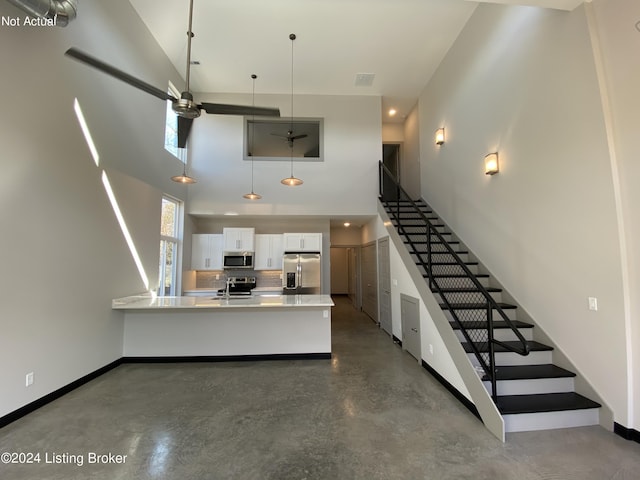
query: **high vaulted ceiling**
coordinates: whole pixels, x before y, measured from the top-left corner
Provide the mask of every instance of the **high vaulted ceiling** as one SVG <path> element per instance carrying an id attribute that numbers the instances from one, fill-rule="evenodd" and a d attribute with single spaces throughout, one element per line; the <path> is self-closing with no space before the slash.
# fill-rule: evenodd
<path id="1" fill-rule="evenodd" d="M 192 60 L 200 63 L 191 67 L 191 91 L 198 92 L 250 93 L 252 88 L 251 74 L 257 74 L 256 93 L 291 94 L 291 33 L 298 35 L 293 46 L 294 94 L 351 95 L 374 95 L 382 97 L 383 122 L 401 122 L 415 104 L 420 93 L 473 12 L 478 2 L 457 0 L 194 0 Z M 174 65 L 184 75 L 186 67 L 187 33 L 189 0 L 129 0 Z M 582 0 L 495 0 L 491 3 L 523 4 L 570 10 L 580 4 Z M 356 76 L 363 73 L 375 75 L 370 86 L 356 86 Z M 387 117 L 386 112 L 393 107 L 399 111 L 394 118 Z"/>

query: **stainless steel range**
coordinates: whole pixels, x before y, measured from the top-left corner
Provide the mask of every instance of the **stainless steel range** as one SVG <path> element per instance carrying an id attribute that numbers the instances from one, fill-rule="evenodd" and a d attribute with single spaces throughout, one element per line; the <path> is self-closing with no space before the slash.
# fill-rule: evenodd
<path id="1" fill-rule="evenodd" d="M 228 276 L 226 287 L 218 290 L 218 296 L 226 296 L 227 294 L 230 296 L 251 296 L 251 290 L 256 287 L 256 277 L 252 276 L 243 276 L 239 277 L 233 276 Z"/>

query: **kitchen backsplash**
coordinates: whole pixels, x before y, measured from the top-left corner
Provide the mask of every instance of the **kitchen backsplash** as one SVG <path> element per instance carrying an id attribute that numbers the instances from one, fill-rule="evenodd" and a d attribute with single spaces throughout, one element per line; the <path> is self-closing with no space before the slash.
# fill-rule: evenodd
<path id="1" fill-rule="evenodd" d="M 281 271 L 256 271 L 242 270 L 232 271 L 196 271 L 196 288 L 203 288 L 220 289 L 225 287 L 227 275 L 236 276 L 256 276 L 256 288 L 273 287 L 276 289 L 282 288 Z M 217 275 L 219 278 L 215 279 Z"/>

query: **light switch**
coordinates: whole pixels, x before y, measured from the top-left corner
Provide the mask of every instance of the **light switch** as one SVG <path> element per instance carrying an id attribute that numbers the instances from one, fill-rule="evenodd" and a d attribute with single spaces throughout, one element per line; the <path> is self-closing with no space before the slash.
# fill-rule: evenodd
<path id="1" fill-rule="evenodd" d="M 589 310 L 596 311 L 598 310 L 598 306 L 597 299 L 596 297 L 590 297 L 588 298 Z"/>

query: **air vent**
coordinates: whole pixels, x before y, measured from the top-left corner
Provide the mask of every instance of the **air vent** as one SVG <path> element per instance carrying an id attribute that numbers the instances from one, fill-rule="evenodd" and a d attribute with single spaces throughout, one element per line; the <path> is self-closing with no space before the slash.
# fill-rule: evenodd
<path id="1" fill-rule="evenodd" d="M 359 73 L 357 74 L 356 75 L 355 82 L 355 86 L 362 87 L 367 87 L 372 86 L 375 77 L 375 73 Z"/>

